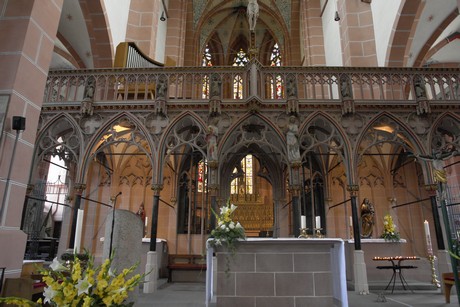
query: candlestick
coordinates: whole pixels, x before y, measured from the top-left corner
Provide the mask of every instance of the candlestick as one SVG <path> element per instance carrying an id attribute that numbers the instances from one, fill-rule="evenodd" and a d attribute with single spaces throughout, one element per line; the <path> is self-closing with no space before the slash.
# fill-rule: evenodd
<path id="1" fill-rule="evenodd" d="M 78 209 L 77 216 L 76 229 L 74 243 L 74 253 L 79 253 L 81 244 L 81 236 L 82 232 L 83 216 L 84 210 L 80 209 Z"/>
<path id="2" fill-rule="evenodd" d="M 433 284 L 438 288 L 440 288 L 441 287 L 440 282 L 437 278 L 435 266 L 435 262 L 436 256 L 435 256 L 431 254 L 428 257 L 429 260 L 431 265 L 432 279 L 432 284 Z"/>
<path id="3" fill-rule="evenodd" d="M 316 228 L 320 229 L 321 227 L 321 220 L 320 216 L 316 216 L 315 220 L 315 224 Z"/>
<path id="4" fill-rule="evenodd" d="M 432 245 L 430 233 L 429 224 L 427 220 L 424 221 L 425 238 L 426 236 L 427 251 L 429 255 L 433 255 Z"/>
<path id="5" fill-rule="evenodd" d="M 306 227 L 306 217 L 305 215 L 301 215 L 301 229 L 305 229 Z"/>
<path id="6" fill-rule="evenodd" d="M 307 233 L 308 228 L 301 228 L 300 231 L 300 236 L 299 234 L 298 238 L 309 238 L 309 235 Z"/>

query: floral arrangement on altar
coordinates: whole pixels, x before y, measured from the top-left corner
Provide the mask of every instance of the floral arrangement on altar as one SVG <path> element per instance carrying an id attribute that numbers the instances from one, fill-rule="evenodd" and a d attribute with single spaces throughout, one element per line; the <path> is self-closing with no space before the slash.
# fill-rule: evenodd
<path id="1" fill-rule="evenodd" d="M 217 220 L 217 224 L 216 228 L 211 231 L 210 239 L 208 241 L 211 247 L 221 246 L 225 244 L 228 249 L 234 254 L 236 250 L 235 243 L 239 240 L 246 240 L 245 230 L 239 222 L 234 222 L 231 217 L 233 213 L 237 207 L 228 200 L 226 205 L 220 208 L 220 213 L 218 214 L 213 211 L 215 215 Z"/>
<path id="2" fill-rule="evenodd" d="M 79 256 L 75 255 L 73 259 L 64 263 L 55 258 L 48 269 L 40 269 L 39 273 L 43 275 L 42 279 L 47 285 L 44 290 L 44 300 L 40 299 L 36 302 L 21 298 L 13 297 L 0 298 L 0 302 L 22 306 L 40 306 L 47 303 L 52 306 L 86 307 L 95 306 L 114 306 L 118 307 L 133 306 L 133 302 L 126 303 L 128 296 L 128 292 L 134 290 L 142 280 L 145 274 L 136 274 L 132 277 L 128 277 L 138 266 L 134 265 L 118 274 L 111 269 L 113 257 L 108 259 L 100 266 L 95 268 L 93 256 L 89 256 L 87 261 L 81 261 Z"/>
<path id="3" fill-rule="evenodd" d="M 385 239 L 387 241 L 396 241 L 394 242 L 400 241 L 400 236 L 399 232 L 396 231 L 396 227 L 390 214 L 386 214 L 384 217 L 384 229 L 381 238 Z"/>

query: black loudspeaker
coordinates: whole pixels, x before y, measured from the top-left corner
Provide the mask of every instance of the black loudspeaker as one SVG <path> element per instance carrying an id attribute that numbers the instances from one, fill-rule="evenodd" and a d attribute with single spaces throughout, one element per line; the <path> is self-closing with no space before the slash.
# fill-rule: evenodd
<path id="1" fill-rule="evenodd" d="M 13 116 L 12 121 L 12 129 L 17 131 L 21 130 L 22 131 L 26 130 L 25 129 L 26 118 L 19 116 Z"/>

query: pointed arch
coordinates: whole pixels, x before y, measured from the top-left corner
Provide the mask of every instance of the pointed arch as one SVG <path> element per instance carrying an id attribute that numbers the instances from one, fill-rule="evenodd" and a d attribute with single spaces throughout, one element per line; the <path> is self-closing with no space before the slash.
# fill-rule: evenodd
<path id="1" fill-rule="evenodd" d="M 356 168 L 365 154 L 368 154 L 380 157 L 380 163 L 384 164 L 388 167 L 394 165 L 398 160 L 391 156 L 398 154 L 406 158 L 414 153 L 425 152 L 421 141 L 416 135 L 414 131 L 394 115 L 387 112 L 382 112 L 372 119 L 363 129 L 357 140 L 354 155 L 353 165 L 355 168 L 354 178 L 357 178 Z M 383 153 L 391 155 L 385 160 Z"/>
<path id="2" fill-rule="evenodd" d="M 114 56 L 114 50 L 112 43 L 111 31 L 109 31 L 108 21 L 106 20 L 107 14 L 103 1 L 80 0 L 80 3 L 83 14 L 84 15 L 90 38 L 91 46 L 91 51 L 93 59 L 94 68 L 112 67 Z"/>
<path id="3" fill-rule="evenodd" d="M 79 175 L 81 182 L 83 182 L 87 173 L 90 161 L 94 159 L 98 152 L 115 144 L 128 143 L 137 147 L 139 151 L 144 153 L 147 157 L 152 169 L 157 158 L 155 142 L 152 139 L 146 127 L 133 114 L 126 112 L 121 112 L 109 120 L 102 126 L 101 126 L 88 143 L 82 162 L 82 166 Z M 125 128 L 119 132 L 115 126 L 119 125 Z M 122 134 L 127 135 L 127 137 L 123 137 Z"/>
<path id="4" fill-rule="evenodd" d="M 441 115 L 433 124 L 432 128 L 429 134 L 430 146 L 430 152 L 437 152 L 456 151 L 454 150 L 460 151 L 460 117 L 458 114 L 451 112 L 447 112 Z"/>
<path id="5" fill-rule="evenodd" d="M 338 157 L 335 159 L 331 159 L 328 164 L 327 161 L 323 161 L 323 165 L 326 166 L 335 160 L 344 162 L 346 173 L 350 174 L 352 167 L 350 163 L 351 151 L 351 145 L 348 137 L 343 129 L 332 117 L 332 116 L 322 111 L 318 111 L 307 117 L 299 130 L 299 142 L 301 150 L 301 156 L 303 161 L 306 159 L 309 152 L 317 151 L 323 157 L 328 157 L 325 153 L 334 153 Z"/>
<path id="6" fill-rule="evenodd" d="M 422 1 L 418 0 L 419 1 L 402 1 L 397 16 L 400 17 L 396 19 L 393 28 L 391 36 L 386 59 L 387 66 L 394 67 L 402 67 L 406 64 L 407 58 L 406 60 L 408 50 L 410 50 L 410 40 L 415 34 L 417 19 L 423 6 Z"/>
<path id="7" fill-rule="evenodd" d="M 74 118 L 67 113 L 59 113 L 48 121 L 40 130 L 37 135 L 36 144 L 33 155 L 32 166 L 30 173 L 29 180 L 34 180 L 37 171 L 39 171 L 38 164 L 41 158 L 48 154 L 62 155 L 62 158 L 68 159 L 69 162 L 72 161 L 77 169 L 81 162 L 84 150 L 83 146 L 84 142 L 84 137 L 79 127 Z M 63 137 L 65 139 L 59 139 Z"/>
<path id="8" fill-rule="evenodd" d="M 166 165 L 166 161 L 177 151 L 183 151 L 187 147 L 191 149 L 199 151 L 206 158 L 206 124 L 196 113 L 189 111 L 185 111 L 174 119 L 166 128 L 159 142 L 158 151 L 157 175 L 156 179 L 159 184 L 163 177 L 164 166 Z"/>

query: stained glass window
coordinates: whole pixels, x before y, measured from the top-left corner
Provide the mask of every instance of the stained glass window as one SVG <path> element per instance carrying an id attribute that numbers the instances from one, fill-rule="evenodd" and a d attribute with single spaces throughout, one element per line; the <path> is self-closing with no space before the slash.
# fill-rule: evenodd
<path id="1" fill-rule="evenodd" d="M 254 192 L 253 166 L 253 155 L 248 155 L 243 159 L 241 160 L 240 164 L 240 168 L 235 168 L 233 172 L 235 175 L 239 176 L 231 181 L 231 194 L 253 194 Z"/>
<path id="2" fill-rule="evenodd" d="M 212 62 L 212 58 L 209 46 L 207 44 L 206 46 L 203 53 L 202 60 L 202 66 L 213 66 Z M 210 87 L 209 80 L 209 76 L 205 75 L 203 78 L 202 98 L 205 99 L 209 98 L 209 91 Z"/>
<path id="3" fill-rule="evenodd" d="M 236 99 L 242 99 L 243 97 L 243 80 L 241 76 L 242 75 L 237 74 L 234 78 L 233 87 L 233 98 Z M 236 55 L 233 61 L 233 66 L 244 66 L 248 63 L 249 59 L 246 53 L 241 49 L 240 50 Z"/>
<path id="4" fill-rule="evenodd" d="M 277 75 L 272 78 L 270 86 L 271 99 L 282 99 L 283 86 L 282 85 L 282 79 L 280 75 Z M 281 55 L 279 47 L 277 43 L 274 44 L 270 58 L 270 66 L 281 66 Z"/>

